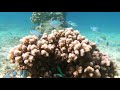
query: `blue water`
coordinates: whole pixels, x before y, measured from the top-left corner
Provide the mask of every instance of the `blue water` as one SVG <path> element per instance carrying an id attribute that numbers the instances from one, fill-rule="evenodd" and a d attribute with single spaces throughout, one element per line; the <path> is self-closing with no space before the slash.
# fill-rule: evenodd
<path id="1" fill-rule="evenodd" d="M 67 14 L 67 19 L 68 21 L 72 21 L 76 23 L 77 25 L 78 23 L 78 27 L 75 29 L 79 29 L 83 32 L 86 31 L 84 32 L 88 31 L 86 32 L 90 31 L 90 26 L 95 26 L 101 29 L 100 30 L 100 31 L 105 32 L 111 32 L 109 33 L 115 32 L 119 32 L 120 26 L 120 12 L 66 12 Z M 32 26 L 32 22 L 31 24 L 30 18 L 32 14 L 32 12 L 0 12 L 0 24 L 16 24 L 20 26 L 21 25 L 23 27 L 28 27 Z"/>
<path id="2" fill-rule="evenodd" d="M 68 12 L 67 15 L 67 20 L 70 20 L 78 24 L 80 26 L 77 28 L 82 30 L 80 31 L 89 31 L 90 26 L 94 26 L 99 27 L 102 32 L 107 32 L 111 33 L 114 32 L 118 32 L 119 34 L 120 30 L 120 12 Z"/>
<path id="3" fill-rule="evenodd" d="M 78 25 L 73 29 L 78 29 L 81 33 L 81 34 L 86 36 L 87 37 L 91 40 L 95 41 L 95 37 L 99 37 L 101 34 L 107 37 L 107 39 L 111 39 L 111 41 L 113 40 L 117 42 L 119 41 L 120 37 L 120 30 L 119 32 L 120 26 L 120 12 L 66 12 L 67 14 L 66 19 L 67 21 L 71 21 Z M 32 17 L 32 12 L 0 12 L 0 42 L 1 40 L 0 44 L 2 44 L 4 45 L 6 41 L 7 41 L 11 41 L 7 39 L 11 39 L 12 42 L 13 37 L 16 40 L 30 34 L 31 26 L 32 28 L 33 24 L 30 19 L 31 15 Z M 93 26 L 98 27 L 100 32 L 98 35 L 89 28 Z M 7 42 L 9 43 L 11 42 Z"/>
<path id="4" fill-rule="evenodd" d="M 0 24 L 14 24 L 25 25 L 26 23 L 27 26 L 31 24 L 31 22 L 29 18 L 31 17 L 32 13 L 33 12 L 0 12 Z"/>
<path id="5" fill-rule="evenodd" d="M 106 34 L 106 33 L 114 35 L 112 37 L 114 38 L 116 33 L 117 38 L 120 39 L 120 37 L 118 37 L 118 34 L 120 34 L 120 30 L 119 32 L 120 26 L 120 12 L 66 12 L 67 14 L 66 18 L 68 18 L 65 20 L 70 21 L 71 21 L 76 24 L 77 24 L 77 27 L 74 27 L 74 29 L 78 29 L 82 34 L 87 36 L 87 37 L 91 38 L 91 36 L 96 38 L 97 34 L 91 30 L 90 29 L 91 26 L 94 26 L 99 28 L 100 35 L 101 34 Z M 31 15 L 32 17 L 32 12 L 0 12 L 0 36 L 2 40 L 1 40 L 2 42 L 4 38 L 5 39 L 7 40 L 7 38 L 3 36 L 10 34 L 8 35 L 14 35 L 15 37 L 19 36 L 23 37 L 22 36 L 28 35 L 31 29 L 31 28 L 33 25 L 30 19 Z M 109 34 L 108 37 L 111 37 Z"/>

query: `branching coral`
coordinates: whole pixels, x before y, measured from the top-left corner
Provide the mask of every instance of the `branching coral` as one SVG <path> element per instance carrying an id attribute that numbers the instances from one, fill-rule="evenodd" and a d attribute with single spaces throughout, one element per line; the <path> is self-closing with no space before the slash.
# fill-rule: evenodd
<path id="1" fill-rule="evenodd" d="M 15 63 L 16 61 L 19 65 L 18 66 L 19 69 L 23 70 L 27 70 L 31 73 L 31 77 L 43 77 L 52 78 L 59 77 L 78 78 L 112 78 L 115 76 L 116 72 L 116 66 L 114 62 L 106 55 L 101 53 L 97 48 L 95 43 L 88 40 L 85 36 L 81 36 L 78 30 L 74 30 L 71 28 L 67 28 L 64 30 L 53 30 L 51 33 L 51 34 L 44 33 L 42 37 L 39 39 L 38 37 L 34 36 L 27 36 L 20 40 L 21 42 L 21 44 L 12 49 L 9 54 L 9 59 L 10 57 L 11 62 Z"/>

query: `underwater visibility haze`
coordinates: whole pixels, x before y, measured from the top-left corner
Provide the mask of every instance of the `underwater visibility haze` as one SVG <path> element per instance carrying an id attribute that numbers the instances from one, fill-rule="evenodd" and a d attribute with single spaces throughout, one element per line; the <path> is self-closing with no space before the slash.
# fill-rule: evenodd
<path id="1" fill-rule="evenodd" d="M 75 30 L 78 30 L 81 35 L 84 36 L 91 41 L 96 43 L 97 46 L 100 51 L 111 57 L 111 58 L 117 65 L 118 76 L 115 77 L 120 77 L 120 68 L 120 41 L 120 12 L 55 12 L 38 13 L 36 12 L 0 12 L 0 77 L 3 78 L 19 77 L 19 75 L 21 75 L 21 77 L 25 78 L 31 73 L 24 70 L 23 70 L 19 72 L 16 69 L 16 65 L 10 63 L 8 56 L 10 49 L 20 44 L 20 42 L 22 38 L 30 35 L 34 35 L 39 37 L 39 40 L 42 36 L 43 35 L 47 35 L 43 33 L 46 33 L 51 34 L 51 30 L 60 30 L 73 27 L 72 28 Z M 59 73 L 54 74 L 54 77 L 63 77 L 65 76 L 65 71 L 61 71 L 60 66 L 58 66 L 56 67 Z M 74 77 L 73 75 L 74 78 L 79 73 L 75 72 L 73 73 Z M 45 72 L 45 75 L 48 75 L 48 72 Z M 29 62 L 24 60 L 25 64 L 26 63 Z M 16 76 L 18 72 L 20 74 L 17 76 Z M 51 46 L 51 50 L 53 47 L 55 46 Z M 92 77 L 92 74 L 90 74 L 90 77 Z M 102 77 L 104 77 L 104 75 L 101 74 Z M 69 76 L 68 72 L 66 74 L 67 75 Z M 37 74 L 35 72 L 35 74 L 33 76 Z M 78 76 L 81 77 L 82 75 Z M 108 77 L 112 77 L 112 74 L 111 76 Z M 45 53 L 45 51 L 42 52 Z M 31 58 L 33 58 L 32 55 Z M 50 38 L 49 41 L 51 40 Z M 86 68 L 84 71 L 85 72 Z"/>

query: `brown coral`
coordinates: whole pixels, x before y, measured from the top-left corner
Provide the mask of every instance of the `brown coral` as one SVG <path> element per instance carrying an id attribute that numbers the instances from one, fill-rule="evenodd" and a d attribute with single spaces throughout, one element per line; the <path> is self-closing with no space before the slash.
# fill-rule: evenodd
<path id="1" fill-rule="evenodd" d="M 103 54 L 96 48 L 96 44 L 95 43 L 88 40 L 85 36 L 81 36 L 78 30 L 73 30 L 72 28 L 68 28 L 64 30 L 57 30 L 59 31 L 54 30 L 49 35 L 45 33 L 40 39 L 36 36 L 27 36 L 20 40 L 21 42 L 22 43 L 10 51 L 9 56 L 10 60 L 14 63 L 15 62 L 19 63 L 19 69 L 24 69 L 28 70 L 31 74 L 32 77 L 50 77 L 48 78 L 55 77 L 61 77 L 80 78 L 99 78 L 114 77 L 116 73 L 116 67 L 113 61 L 108 56 Z"/>

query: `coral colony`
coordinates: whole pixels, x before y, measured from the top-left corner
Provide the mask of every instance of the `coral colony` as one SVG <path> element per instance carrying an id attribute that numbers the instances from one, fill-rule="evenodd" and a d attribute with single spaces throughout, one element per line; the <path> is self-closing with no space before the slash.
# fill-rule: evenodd
<path id="1" fill-rule="evenodd" d="M 53 20 L 66 21 L 64 20 L 65 18 L 65 13 L 61 12 L 33 12 L 31 18 L 30 16 L 30 21 L 31 19 L 32 23 L 40 25 L 38 24 L 40 24 L 50 20 L 50 19 Z"/>
<path id="2" fill-rule="evenodd" d="M 51 34 L 51 30 L 55 29 L 58 30 L 63 28 L 66 27 L 66 14 L 63 12 L 33 12 L 31 17 L 30 18 L 31 21 L 35 26 L 32 28 L 41 32 L 41 34 L 46 33 L 44 32 L 49 33 L 50 32 Z"/>
<path id="3" fill-rule="evenodd" d="M 20 40 L 21 44 L 20 44 L 12 49 L 10 50 L 9 55 L 10 61 L 13 63 L 18 63 L 18 69 L 21 70 L 25 70 L 29 71 L 31 79 L 32 78 L 36 77 L 47 78 L 56 78 L 60 77 L 65 78 L 113 78 L 116 74 L 116 66 L 114 62 L 112 61 L 110 57 L 102 53 L 97 49 L 96 44 L 96 43 L 89 41 L 85 36 L 81 36 L 79 31 L 77 30 L 73 30 L 73 28 L 67 28 L 64 30 L 52 30 L 52 32 L 50 34 L 44 33 L 42 37 L 40 39 L 36 36 L 35 35 L 31 36 L 31 35 L 25 37 Z"/>

